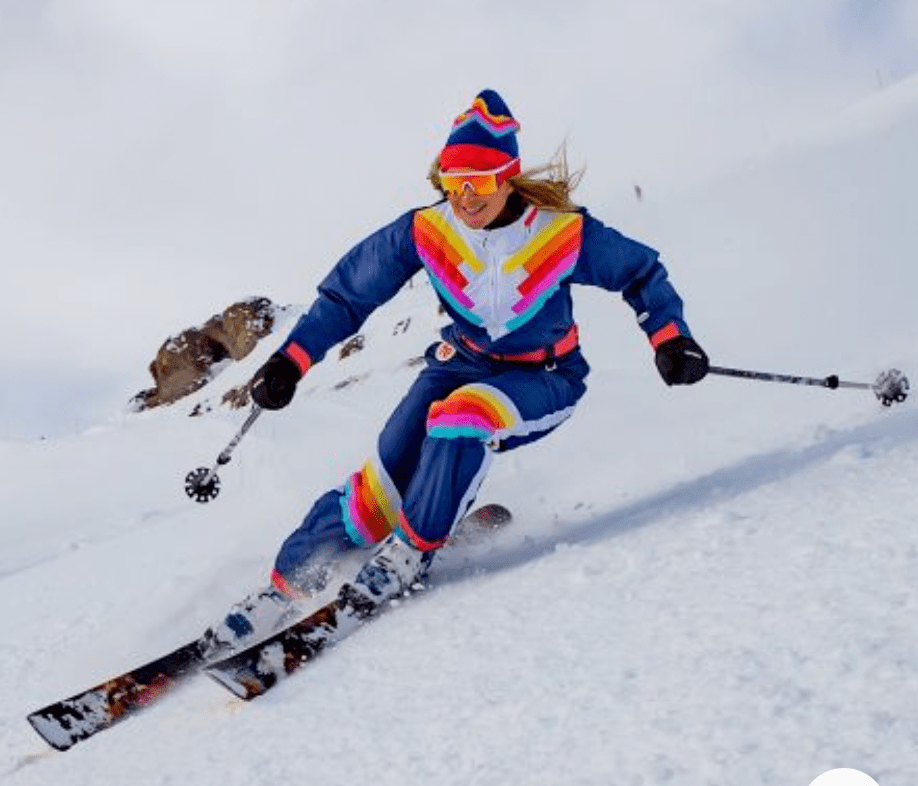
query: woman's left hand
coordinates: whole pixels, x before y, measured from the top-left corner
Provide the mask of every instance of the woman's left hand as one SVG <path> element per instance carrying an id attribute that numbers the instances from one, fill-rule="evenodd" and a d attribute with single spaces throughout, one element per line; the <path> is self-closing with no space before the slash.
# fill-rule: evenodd
<path id="1" fill-rule="evenodd" d="M 692 338 L 685 336 L 678 336 L 660 344 L 656 351 L 655 362 L 658 370 L 665 383 L 669 385 L 692 384 L 701 380 L 707 375 L 709 367 L 709 361 L 705 352 Z"/>

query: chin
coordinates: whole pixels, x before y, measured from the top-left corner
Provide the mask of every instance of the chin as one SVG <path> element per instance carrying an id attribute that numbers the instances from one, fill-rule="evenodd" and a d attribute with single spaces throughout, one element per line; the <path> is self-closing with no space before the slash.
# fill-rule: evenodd
<path id="1" fill-rule="evenodd" d="M 474 214 L 468 214 L 464 212 L 460 212 L 459 217 L 468 227 L 475 229 L 480 229 L 487 225 L 491 220 L 485 212 Z"/>

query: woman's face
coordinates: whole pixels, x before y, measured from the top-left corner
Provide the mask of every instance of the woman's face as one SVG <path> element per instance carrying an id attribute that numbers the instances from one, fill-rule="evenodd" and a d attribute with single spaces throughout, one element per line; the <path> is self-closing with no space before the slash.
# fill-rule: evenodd
<path id="1" fill-rule="evenodd" d="M 481 229 L 487 226 L 499 216 L 503 209 L 512 190 L 509 182 L 504 182 L 499 185 L 496 193 L 489 195 L 479 195 L 469 187 L 465 187 L 459 194 L 452 193 L 448 194 L 448 200 L 456 216 L 472 229 Z"/>

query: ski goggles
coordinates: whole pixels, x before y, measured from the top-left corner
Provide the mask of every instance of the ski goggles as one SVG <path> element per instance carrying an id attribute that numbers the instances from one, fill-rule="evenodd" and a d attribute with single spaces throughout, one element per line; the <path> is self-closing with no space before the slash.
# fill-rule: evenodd
<path id="1" fill-rule="evenodd" d="M 448 194 L 461 194 L 467 186 L 477 195 L 486 196 L 495 194 L 501 184 L 510 178 L 520 173 L 520 159 L 516 158 L 499 168 L 490 170 L 481 171 L 447 172 L 441 170 L 438 174 L 442 190 Z"/>

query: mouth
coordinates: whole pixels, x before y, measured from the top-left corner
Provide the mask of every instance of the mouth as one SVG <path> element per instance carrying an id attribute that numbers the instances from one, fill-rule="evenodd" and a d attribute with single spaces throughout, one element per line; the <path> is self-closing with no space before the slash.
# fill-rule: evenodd
<path id="1" fill-rule="evenodd" d="M 483 199 L 470 193 L 464 193 L 460 199 L 453 194 L 449 200 L 456 216 L 462 219 L 469 227 L 475 229 L 480 228 L 493 219 L 491 201 L 487 199 Z"/>

